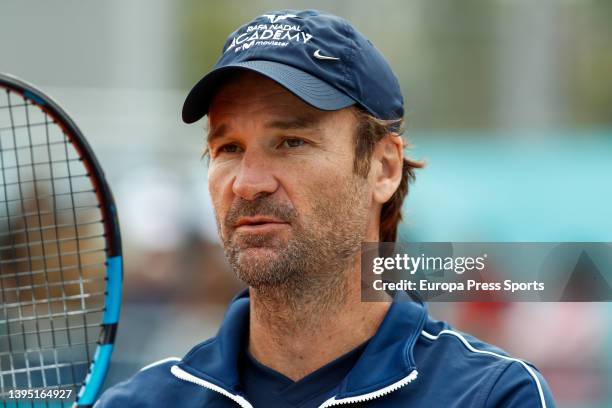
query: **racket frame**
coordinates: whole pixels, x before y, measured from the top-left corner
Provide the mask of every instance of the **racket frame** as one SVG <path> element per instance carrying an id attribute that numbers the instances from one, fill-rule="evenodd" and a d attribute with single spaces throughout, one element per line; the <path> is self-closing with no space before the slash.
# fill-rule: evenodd
<path id="1" fill-rule="evenodd" d="M 55 100 L 32 85 L 20 79 L 8 74 L 0 73 L 0 89 L 4 88 L 19 94 L 26 100 L 36 105 L 46 113 L 62 130 L 64 134 L 76 150 L 87 172 L 89 178 L 95 190 L 103 220 L 104 232 L 106 239 L 106 278 L 105 304 L 98 343 L 86 377 L 80 387 L 74 407 L 84 408 L 93 406 L 102 388 L 109 365 L 114 346 L 119 319 L 121 301 L 123 270 L 122 248 L 118 217 L 114 198 L 108 184 L 104 173 L 91 147 L 76 124 L 60 105 Z"/>

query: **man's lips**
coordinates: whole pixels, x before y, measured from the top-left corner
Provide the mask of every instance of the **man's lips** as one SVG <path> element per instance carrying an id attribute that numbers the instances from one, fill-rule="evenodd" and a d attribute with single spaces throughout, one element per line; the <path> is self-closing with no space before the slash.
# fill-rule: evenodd
<path id="1" fill-rule="evenodd" d="M 247 231 L 256 231 L 263 232 L 267 230 L 273 229 L 289 225 L 290 224 L 286 222 L 273 217 L 261 216 L 255 216 L 253 217 L 242 217 L 238 220 L 234 226 L 236 230 Z"/>

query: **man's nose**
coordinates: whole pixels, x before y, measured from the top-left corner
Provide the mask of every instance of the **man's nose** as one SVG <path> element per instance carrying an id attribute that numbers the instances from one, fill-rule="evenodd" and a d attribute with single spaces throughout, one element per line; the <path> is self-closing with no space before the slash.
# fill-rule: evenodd
<path id="1" fill-rule="evenodd" d="M 262 194 L 270 194 L 275 192 L 278 187 L 278 182 L 271 171 L 270 162 L 260 155 L 256 154 L 250 154 L 245 152 L 242 159 L 239 170 L 232 187 L 234 194 L 246 200 L 253 200 Z"/>

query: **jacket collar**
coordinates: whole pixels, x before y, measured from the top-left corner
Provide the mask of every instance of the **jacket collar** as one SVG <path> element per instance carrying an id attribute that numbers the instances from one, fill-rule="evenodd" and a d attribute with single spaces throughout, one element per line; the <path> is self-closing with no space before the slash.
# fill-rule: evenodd
<path id="1" fill-rule="evenodd" d="M 420 334 L 427 317 L 427 312 L 424 305 L 413 302 L 405 293 L 401 292 L 395 296 L 394 300 L 377 331 L 367 345 L 363 353 L 353 368 L 342 382 L 337 398 L 345 398 L 375 391 L 388 386 L 407 376 L 416 369 L 413 353 L 413 347 Z M 217 336 L 194 347 L 182 360 L 179 367 L 191 374 L 210 382 L 231 392 L 237 393 L 239 382 L 238 359 L 247 342 L 249 321 L 249 304 L 248 289 L 235 297 L 225 315 Z"/>

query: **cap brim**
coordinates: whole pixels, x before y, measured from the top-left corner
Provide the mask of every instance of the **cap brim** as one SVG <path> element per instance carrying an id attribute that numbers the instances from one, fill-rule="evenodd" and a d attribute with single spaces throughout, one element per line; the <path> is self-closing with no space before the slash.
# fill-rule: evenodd
<path id="1" fill-rule="evenodd" d="M 243 70 L 254 71 L 271 79 L 280 84 L 305 102 L 319 109 L 328 111 L 341 109 L 356 104 L 354 100 L 330 85 L 316 77 L 293 67 L 276 62 L 257 60 L 237 63 L 223 66 L 212 71 L 202 78 L 193 88 L 188 95 L 183 105 L 182 118 L 185 123 L 192 123 L 200 119 L 208 113 L 209 105 L 221 81 L 222 77 L 232 70 Z"/>

